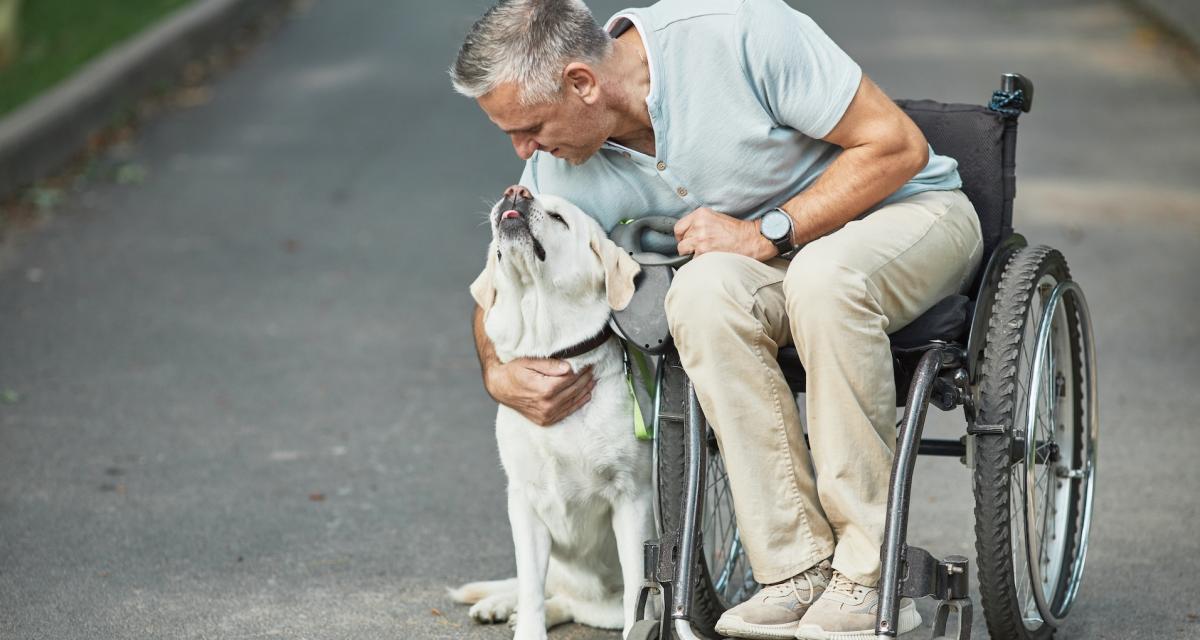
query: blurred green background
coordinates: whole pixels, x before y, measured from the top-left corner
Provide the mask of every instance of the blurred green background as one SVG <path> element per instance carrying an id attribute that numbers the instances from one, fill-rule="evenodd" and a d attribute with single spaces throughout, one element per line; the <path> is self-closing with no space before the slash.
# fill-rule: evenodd
<path id="1" fill-rule="evenodd" d="M 35 95 L 66 77 L 98 54 L 136 33 L 145 26 L 182 5 L 189 0 L 0 0 L 0 115 L 10 112 Z"/>

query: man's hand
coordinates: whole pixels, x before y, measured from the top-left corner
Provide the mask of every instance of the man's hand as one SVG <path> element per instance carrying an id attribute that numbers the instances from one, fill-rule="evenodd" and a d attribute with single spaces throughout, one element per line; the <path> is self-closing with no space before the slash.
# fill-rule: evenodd
<path id="1" fill-rule="evenodd" d="M 492 363 L 485 372 L 485 386 L 489 394 L 498 402 L 515 410 L 537 425 L 545 427 L 555 424 L 576 411 L 589 401 L 595 384 L 590 367 L 579 372 L 572 372 L 565 360 L 520 358 L 504 364 Z"/>
<path id="2" fill-rule="evenodd" d="M 674 226 L 674 234 L 678 244 L 679 255 L 692 254 L 696 256 L 715 251 L 734 253 L 744 255 L 760 261 L 766 261 L 778 255 L 778 249 L 760 233 L 758 221 L 741 220 L 708 208 L 699 208 L 680 219 Z"/>

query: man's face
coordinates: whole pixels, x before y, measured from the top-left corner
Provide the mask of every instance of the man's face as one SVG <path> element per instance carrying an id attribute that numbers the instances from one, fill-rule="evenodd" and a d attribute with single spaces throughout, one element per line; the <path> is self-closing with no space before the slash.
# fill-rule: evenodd
<path id="1" fill-rule="evenodd" d="M 600 108 L 596 103 L 589 104 L 573 91 L 565 91 L 557 102 L 528 106 L 521 105 L 515 83 L 505 83 L 477 100 L 493 123 L 509 135 L 517 155 L 523 159 L 528 159 L 538 150 L 546 151 L 575 165 L 582 164 L 601 147 L 607 136 L 601 121 Z"/>

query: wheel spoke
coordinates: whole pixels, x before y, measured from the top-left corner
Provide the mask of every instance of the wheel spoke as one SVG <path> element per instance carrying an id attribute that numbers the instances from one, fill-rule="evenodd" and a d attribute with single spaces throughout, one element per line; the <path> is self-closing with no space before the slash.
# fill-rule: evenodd
<path id="1" fill-rule="evenodd" d="M 706 495 L 702 526 L 706 559 L 713 587 L 722 601 L 729 606 L 742 602 L 757 590 L 758 584 L 754 582 L 740 537 L 733 508 L 731 488 L 727 472 L 717 452 L 713 452 L 708 459 Z"/>

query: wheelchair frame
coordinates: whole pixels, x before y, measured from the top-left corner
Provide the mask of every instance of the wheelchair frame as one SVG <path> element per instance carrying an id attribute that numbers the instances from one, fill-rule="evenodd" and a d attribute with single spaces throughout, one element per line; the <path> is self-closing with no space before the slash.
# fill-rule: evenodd
<path id="1" fill-rule="evenodd" d="M 1027 244 L 1024 237 L 1011 231 L 1012 196 L 1015 190 L 1015 141 L 1018 110 L 1028 112 L 1033 85 L 1021 75 L 1006 74 L 990 108 L 1005 115 L 1003 157 L 1005 190 L 1002 241 L 992 249 L 978 277 L 966 346 L 934 339 L 908 352 L 921 354 L 907 386 L 904 416 L 900 423 L 890 481 L 884 540 L 881 550 L 880 599 L 875 631 L 876 638 L 896 637 L 901 597 L 935 597 L 939 602 L 933 623 L 933 638 L 970 638 L 973 608 L 969 593 L 969 560 L 953 554 L 942 559 L 906 542 L 913 473 L 918 455 L 955 456 L 971 469 L 978 439 L 1026 435 L 1022 442 L 1033 443 L 1032 414 L 1027 425 L 987 424 L 980 422 L 976 405 L 978 377 L 992 308 L 1006 266 Z M 694 572 L 702 550 L 700 529 L 708 451 L 706 423 L 692 385 L 669 344 L 654 348 L 647 342 L 647 352 L 663 354 L 657 370 L 655 414 L 656 487 L 658 491 L 658 441 L 662 428 L 685 429 L 686 481 L 680 520 L 667 527 L 664 514 L 656 513 L 661 538 L 644 543 L 644 585 L 638 604 L 638 623 L 630 639 L 689 640 L 701 638 L 692 627 L 696 584 Z M 1070 298 L 1080 318 L 1088 404 L 1088 434 L 1094 438 L 1097 426 L 1094 348 L 1090 317 L 1081 289 L 1069 280 L 1057 284 L 1046 303 L 1036 332 L 1035 365 L 1047 356 L 1050 322 L 1063 298 Z M 1076 595 L 1086 552 L 1095 468 L 1095 447 L 1092 441 L 1082 473 L 1088 474 L 1079 557 L 1069 581 L 1067 598 L 1055 609 L 1036 586 L 1032 591 L 1044 623 L 1058 624 Z M 930 403 L 945 411 L 963 406 L 967 423 L 965 435 L 957 440 L 921 438 Z M 618 328 L 661 331 L 663 320 L 638 313 L 638 318 L 617 318 Z M 660 620 L 644 620 L 652 592 L 661 593 L 665 609 Z M 1012 455 L 1031 461 L 1040 447 L 1026 444 Z M 1039 567 L 1026 541 L 1031 581 Z M 946 636 L 951 614 L 958 620 L 956 632 Z M 659 274 L 657 286 L 667 286 Z"/>

